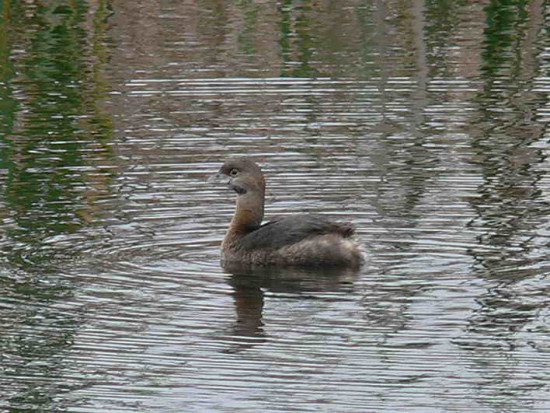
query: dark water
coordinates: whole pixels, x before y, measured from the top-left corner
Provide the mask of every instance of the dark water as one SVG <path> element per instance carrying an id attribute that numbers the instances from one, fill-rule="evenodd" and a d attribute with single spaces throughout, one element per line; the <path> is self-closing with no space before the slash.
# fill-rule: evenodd
<path id="1" fill-rule="evenodd" d="M 549 131 L 550 113 L 550 5 L 539 1 L 235 1 L 1 1 L 0 33 L 0 411 L 139 412 L 517 412 L 550 411 L 550 223 Z M 233 210 L 232 195 L 205 182 L 228 154 L 256 156 L 268 175 L 268 215 L 309 211 L 355 222 L 369 262 L 360 272 L 276 270 L 223 272 L 218 263 L 218 246 Z"/>

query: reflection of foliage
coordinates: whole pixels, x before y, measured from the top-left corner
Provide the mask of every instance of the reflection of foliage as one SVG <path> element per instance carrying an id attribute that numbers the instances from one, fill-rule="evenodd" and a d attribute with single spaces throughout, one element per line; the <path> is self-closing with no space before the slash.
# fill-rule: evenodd
<path id="1" fill-rule="evenodd" d="M 289 63 L 296 59 L 298 64 L 290 69 L 285 64 L 285 70 L 282 76 L 305 77 L 314 77 L 320 75 L 317 71 L 311 64 L 314 48 L 313 38 L 311 31 L 313 28 L 313 22 L 311 16 L 313 7 L 308 2 L 304 2 L 301 7 L 292 7 L 292 0 L 285 0 L 281 2 L 279 9 L 281 16 L 281 34 L 280 45 L 282 57 L 284 62 Z"/>
<path id="2" fill-rule="evenodd" d="M 2 141 L 6 135 L 12 131 L 15 123 L 15 116 L 17 108 L 17 103 L 13 96 L 13 92 L 9 85 L 9 80 L 14 76 L 14 69 L 10 59 L 9 33 L 6 20 L 7 10 L 5 5 L 0 15 L 0 168 L 6 169 L 5 158 L 1 155 L 6 152 L 6 142 Z"/>
<path id="3" fill-rule="evenodd" d="M 453 32 L 457 30 L 460 20 L 459 15 L 464 12 L 460 8 L 464 6 L 465 1 L 441 0 L 428 0 L 426 3 L 426 11 L 425 15 L 426 19 L 425 36 L 425 40 L 427 48 L 427 59 L 429 63 L 431 71 L 431 76 L 435 77 L 440 76 L 451 76 L 449 72 L 452 66 L 448 63 L 449 48 L 456 45 L 450 44 Z"/>
<path id="4" fill-rule="evenodd" d="M 67 308 L 51 306 L 51 302 L 58 302 L 70 298 L 72 289 L 55 278 L 50 279 L 46 273 L 33 274 L 29 273 L 24 274 L 13 271 L 11 275 L 0 273 L 0 290 L 5 299 L 17 304 L 12 310 L 6 308 L 0 320 L 0 327 L 2 331 L 0 338 L 0 363 L 3 367 L 3 378 L 0 378 L 0 385 L 3 390 L 3 400 L 8 403 L 13 411 L 60 411 L 56 405 L 59 401 L 60 383 L 48 378 L 58 376 L 67 366 L 63 351 L 73 344 L 75 329 L 78 325 L 80 316 L 76 311 L 67 311 Z M 62 385 L 66 388 L 70 385 L 66 382 Z M 26 280 L 19 279 L 24 275 Z"/>
<path id="5" fill-rule="evenodd" d="M 531 402 L 527 389 L 542 386 L 538 380 L 523 380 L 524 387 L 518 386 L 517 367 L 521 360 L 521 347 L 533 346 L 538 336 L 530 334 L 541 309 L 547 308 L 547 292 L 534 277 L 541 271 L 534 262 L 547 262 L 547 246 L 540 250 L 540 243 L 547 244 L 537 236 L 537 229 L 547 225 L 549 205 L 543 198 L 540 184 L 545 173 L 539 166 L 545 162 L 545 153 L 531 144 L 544 139 L 543 125 L 532 120 L 538 110 L 548 99 L 533 92 L 532 83 L 538 69 L 537 57 L 536 36 L 529 36 L 528 31 L 539 31 L 535 24 L 529 24 L 529 19 L 535 19 L 536 6 L 528 16 L 529 3 L 525 1 L 493 1 L 485 8 L 487 25 L 484 31 L 485 39 L 480 70 L 483 86 L 476 98 L 478 106 L 472 128 L 473 139 L 471 145 L 474 155 L 472 160 L 480 169 L 482 181 L 470 203 L 478 215 L 468 225 L 477 235 L 478 246 L 469 250 L 475 260 L 479 275 L 486 278 L 493 277 L 498 284 L 477 298 L 479 308 L 471 313 L 465 335 L 455 342 L 470 353 L 471 369 L 480 375 L 480 381 L 488 384 L 479 387 L 480 399 L 491 401 L 492 408 L 512 410 Z"/>
<path id="6" fill-rule="evenodd" d="M 496 271 L 500 268 L 528 258 L 528 254 L 532 250 L 533 230 L 545 221 L 549 207 L 543 199 L 539 184 L 543 174 L 536 166 L 544 161 L 545 157 L 541 150 L 529 146 L 544 136 L 542 125 L 532 121 L 538 107 L 547 100 L 532 92 L 530 84 L 535 75 L 533 71 L 536 66 L 534 54 L 523 53 L 523 49 L 536 51 L 533 44 L 526 43 L 528 30 L 533 30 L 528 24 L 527 2 L 511 2 L 503 4 L 493 2 L 485 9 L 488 24 L 485 30 L 486 44 L 483 55 L 484 60 L 482 68 L 484 85 L 477 98 L 479 104 L 476 136 L 471 145 L 477 155 L 475 161 L 482 169 L 484 182 L 478 189 L 480 197 L 472 200 L 471 204 L 479 215 L 470 225 L 483 231 L 478 236 L 480 244 L 492 247 L 476 254 L 477 262 L 490 271 Z"/>
<path id="7" fill-rule="evenodd" d="M 486 63 L 483 68 L 486 73 L 495 75 L 502 71 L 503 68 L 509 65 L 515 66 L 514 72 L 521 70 L 521 59 L 516 59 L 521 53 L 521 42 L 523 39 L 527 28 L 526 24 L 530 15 L 527 10 L 529 1 L 492 1 L 486 9 L 488 26 L 485 31 L 486 39 L 486 46 L 484 50 L 484 59 Z"/>
<path id="8" fill-rule="evenodd" d="M 109 146 L 113 128 L 108 115 L 97 105 L 107 88 L 101 81 L 100 70 L 108 57 L 105 34 L 109 9 L 105 1 L 100 0 L 92 17 L 85 1 L 61 1 L 1 2 L 3 20 L 0 29 L 0 101 L 2 116 L 0 123 L 0 184 L 0 212 L 8 239 L 3 252 L 8 254 L 10 272 L 0 274 L 0 293 L 8 302 L 13 303 L 0 317 L 0 362 L 5 377 L 0 379 L 4 402 L 9 404 L 10 411 L 60 411 L 60 391 L 71 386 L 66 379 L 61 383 L 51 379 L 60 376 L 67 367 L 64 353 L 73 343 L 75 332 L 80 323 L 78 310 L 68 308 L 67 299 L 71 297 L 73 286 L 61 278 L 56 270 L 49 271 L 53 255 L 51 244 L 46 243 L 48 237 L 72 232 L 89 223 L 94 212 L 94 194 L 108 184 L 111 172 L 98 171 L 96 165 L 111 156 Z"/>
<path id="9" fill-rule="evenodd" d="M 99 68 L 106 58 L 104 48 L 98 45 L 104 40 L 105 20 L 109 10 L 103 1 L 96 11 L 91 45 L 85 28 L 87 8 L 83 1 L 51 5 L 40 2 L 33 3 L 33 9 L 29 4 L 14 2 L 4 14 L 18 17 L 4 22 L 10 33 L 18 33 L 10 41 L 14 48 L 25 50 L 24 54 L 12 56 L 15 75 L 8 79 L 14 95 L 18 96 L 18 105 L 13 104 L 7 115 L 18 119 L 17 127 L 4 128 L 4 138 L 1 162 L 7 171 L 4 193 L 6 203 L 17 226 L 10 234 L 19 241 L 37 244 L 45 237 L 74 230 L 84 224 L 83 217 L 88 217 L 83 190 L 90 186 L 88 168 L 93 159 L 109 156 L 107 141 L 113 132 L 109 117 L 96 104 L 106 87 L 99 80 Z"/>
<path id="10" fill-rule="evenodd" d="M 239 44 L 245 54 L 250 55 L 256 54 L 258 52 L 254 42 L 257 29 L 257 21 L 260 8 L 253 0 L 239 0 L 238 5 L 243 11 L 245 20 L 243 29 L 238 38 Z"/>

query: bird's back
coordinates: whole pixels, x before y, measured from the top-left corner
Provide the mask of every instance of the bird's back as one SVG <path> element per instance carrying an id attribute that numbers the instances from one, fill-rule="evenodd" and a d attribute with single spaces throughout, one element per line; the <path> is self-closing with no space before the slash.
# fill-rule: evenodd
<path id="1" fill-rule="evenodd" d="M 258 249 L 279 249 L 299 242 L 305 239 L 317 236 L 332 234 L 345 238 L 352 236 L 354 232 L 354 228 L 351 224 L 342 222 L 333 222 L 322 216 L 316 215 L 292 215 L 290 216 L 277 218 L 264 224 L 255 230 L 246 235 L 241 239 L 240 248 L 251 250 Z"/>

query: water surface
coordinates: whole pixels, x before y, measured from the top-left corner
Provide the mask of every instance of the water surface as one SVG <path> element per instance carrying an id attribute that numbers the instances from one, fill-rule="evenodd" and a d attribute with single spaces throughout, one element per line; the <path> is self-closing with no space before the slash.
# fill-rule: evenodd
<path id="1" fill-rule="evenodd" d="M 0 30 L 0 249 L 0 407 L 1 411 L 293 412 L 542 412 L 549 410 L 550 349 L 549 248 L 550 179 L 548 159 L 550 11 L 543 0 L 507 2 L 419 1 L 235 2 L 61 1 L 3 2 Z M 361 271 L 289 270 L 224 271 L 219 264 L 219 245 L 234 208 L 234 195 L 205 181 L 229 155 L 247 155 L 256 158 L 268 176 L 267 215 L 311 212 L 353 222 L 369 259 Z"/>

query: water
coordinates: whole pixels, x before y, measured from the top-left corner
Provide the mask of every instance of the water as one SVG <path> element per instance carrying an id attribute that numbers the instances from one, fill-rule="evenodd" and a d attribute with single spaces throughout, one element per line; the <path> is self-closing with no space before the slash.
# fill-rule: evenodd
<path id="1" fill-rule="evenodd" d="M 549 410 L 550 349 L 549 248 L 550 177 L 548 159 L 550 10 L 543 0 L 507 2 L 416 1 L 282 2 L 68 1 L 3 2 L 0 30 L 0 220 L 0 411 L 135 412 L 295 412 L 528 412 Z M 368 264 L 358 272 L 293 270 L 223 271 L 219 265 L 218 247 L 233 210 L 233 195 L 205 181 L 228 155 L 253 155 L 263 166 L 268 178 L 267 216 L 310 211 L 353 222 L 368 255 Z"/>

